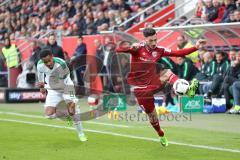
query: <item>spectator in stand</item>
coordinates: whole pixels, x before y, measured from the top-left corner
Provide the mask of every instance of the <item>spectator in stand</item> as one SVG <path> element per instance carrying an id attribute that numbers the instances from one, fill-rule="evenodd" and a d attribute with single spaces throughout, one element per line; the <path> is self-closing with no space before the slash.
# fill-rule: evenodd
<path id="1" fill-rule="evenodd" d="M 75 52 L 72 58 L 71 57 L 71 62 L 76 62 L 76 67 L 74 69 L 76 70 L 76 74 L 78 83 L 77 91 L 77 95 L 84 95 L 85 93 L 84 83 L 84 79 L 83 78 L 86 67 L 87 66 L 82 66 L 82 64 L 86 64 L 87 47 L 85 43 L 83 41 L 83 37 L 81 36 L 79 36 L 77 42 L 77 49 L 76 47 Z M 79 67 L 78 64 L 81 64 Z"/>
<path id="2" fill-rule="evenodd" d="M 239 74 L 240 70 L 240 53 L 238 53 L 236 59 L 236 63 L 238 63 L 238 79 L 233 83 L 232 88 L 232 94 L 234 101 L 234 105 L 233 109 L 234 113 L 240 113 L 240 72 Z"/>
<path id="3" fill-rule="evenodd" d="M 16 45 L 11 43 L 11 41 L 9 37 L 5 39 L 5 45 L 2 49 L 3 56 L 9 72 L 11 75 L 11 77 L 17 76 L 21 71 L 21 55 Z M 11 83 L 9 87 L 16 87 L 16 85 L 15 83 Z"/>
<path id="4" fill-rule="evenodd" d="M 212 53 L 206 52 L 205 52 L 203 56 L 203 62 L 200 69 L 200 72 L 196 74 L 195 78 L 196 78 L 200 81 L 208 81 L 212 79 L 211 75 L 214 63 L 213 65 L 213 58 L 211 54 Z"/>
<path id="5" fill-rule="evenodd" d="M 0 72 L 7 72 L 7 68 L 5 62 L 4 55 L 3 57 L 2 53 L 0 53 Z M 1 74 L 0 75 L 0 87 L 7 87 L 7 75 Z"/>
<path id="6" fill-rule="evenodd" d="M 231 11 L 229 15 L 229 18 L 224 22 L 228 23 L 232 23 L 235 22 L 234 11 Z"/>
<path id="7" fill-rule="evenodd" d="M 207 19 L 209 22 L 213 22 L 218 16 L 218 6 L 213 6 L 212 0 L 206 0 L 206 8 L 205 13 L 207 17 Z"/>
<path id="8" fill-rule="evenodd" d="M 67 3 L 67 7 L 68 17 L 71 18 L 76 14 L 76 8 L 74 6 L 72 1 L 68 1 Z"/>
<path id="9" fill-rule="evenodd" d="M 40 55 L 41 47 L 39 46 L 37 41 L 34 41 L 33 43 L 33 47 L 32 54 L 30 58 L 30 62 L 32 62 L 35 66 L 36 68 L 37 66 L 37 64 L 40 59 Z"/>
<path id="10" fill-rule="evenodd" d="M 203 56 L 203 62 L 200 69 L 200 72 L 196 74 L 195 78 L 202 82 L 211 82 L 212 80 L 212 74 L 211 76 L 215 63 L 215 61 L 213 61 L 213 58 L 211 53 L 207 52 L 205 52 Z M 204 94 L 203 87 L 205 86 L 202 84 L 199 85 L 199 90 L 200 94 Z"/>
<path id="11" fill-rule="evenodd" d="M 127 10 L 126 10 L 122 12 L 121 17 L 123 21 L 126 21 L 131 18 L 130 12 Z M 125 28 L 125 30 L 129 28 L 133 25 L 133 21 L 128 21 L 130 22 L 126 23 Z"/>
<path id="12" fill-rule="evenodd" d="M 57 41 L 56 43 L 56 38 L 54 34 L 50 34 L 50 37 L 49 35 L 47 43 L 47 47 L 51 52 L 52 54 L 53 52 L 53 56 L 56 57 L 63 59 L 64 59 L 64 55 L 62 47 L 58 46 Z"/>
<path id="13" fill-rule="evenodd" d="M 200 70 L 201 70 L 201 67 L 204 62 L 204 57 L 203 57 L 205 53 L 209 52 L 204 48 L 201 49 L 199 49 L 198 52 L 198 60 L 196 64 L 195 62 L 195 66 Z"/>
<path id="14" fill-rule="evenodd" d="M 218 8 L 218 13 L 217 18 L 212 22 L 216 23 L 219 23 L 222 19 L 224 15 L 225 7 L 225 6 L 220 3 L 219 0 L 213 0 L 213 6 L 217 8 Z"/>
<path id="15" fill-rule="evenodd" d="M 237 54 L 237 50 L 233 49 L 231 49 L 229 53 L 229 55 L 230 65 L 233 66 L 235 62 L 234 61 L 236 60 Z"/>
<path id="16" fill-rule="evenodd" d="M 226 102 L 227 109 L 233 108 L 232 107 L 232 103 L 231 105 L 230 99 L 232 98 L 231 91 L 232 88 L 231 87 L 235 81 L 239 79 L 240 81 L 240 59 L 236 58 L 238 57 L 237 51 L 235 50 L 231 50 L 233 51 L 230 51 L 229 57 L 231 61 L 231 67 L 227 70 L 225 75 L 224 77 L 224 81 L 222 85 L 222 88 Z"/>
<path id="17" fill-rule="evenodd" d="M 221 21 L 222 23 L 226 23 L 230 17 L 229 16 L 230 13 L 236 9 L 236 7 L 235 2 L 234 4 L 232 0 L 224 0 L 224 4 L 226 8 L 224 12 L 224 13 L 223 17 Z"/>
<path id="18" fill-rule="evenodd" d="M 10 38 L 6 38 L 5 41 L 5 45 L 2 49 L 2 52 L 6 62 L 8 68 L 18 68 L 20 64 L 21 58 L 21 56 L 17 47 L 15 44 L 12 44 Z"/>
<path id="19" fill-rule="evenodd" d="M 0 21 L 0 40 L 4 40 L 4 38 L 5 34 L 9 31 L 8 30 L 5 26 L 3 21 Z"/>
<path id="20" fill-rule="evenodd" d="M 144 28 L 153 28 L 154 26 L 155 25 L 151 22 L 147 22 L 144 24 Z"/>
<path id="21" fill-rule="evenodd" d="M 189 41 L 188 43 L 188 39 L 183 35 L 181 35 L 177 37 L 177 45 L 178 49 L 188 48 L 193 46 Z M 186 58 L 187 58 L 191 59 L 193 63 L 196 63 L 198 60 L 198 52 L 196 51 L 186 56 Z"/>
<path id="22" fill-rule="evenodd" d="M 236 3 L 237 10 L 240 10 L 240 0 L 237 0 Z"/>
<path id="23" fill-rule="evenodd" d="M 100 73 L 104 73 L 102 71 L 103 66 L 104 54 L 104 47 L 101 43 L 99 39 L 95 39 L 94 42 L 96 49 L 96 55 L 97 61 L 98 71 L 100 71 Z"/>
<path id="24" fill-rule="evenodd" d="M 1 7 L 0 16 L 0 40 L 4 40 L 8 35 L 5 34 L 13 34 L 12 38 L 21 37 L 29 37 L 36 33 L 40 31 L 44 32 L 48 29 L 59 29 L 63 31 L 64 35 L 75 35 L 77 32 L 76 28 L 83 34 L 95 34 L 98 27 L 100 26 L 101 30 L 109 30 L 110 28 L 123 22 L 126 17 L 131 17 L 141 10 L 149 6 L 156 1 L 144 0 L 140 2 L 137 0 L 127 2 L 123 0 L 109 0 L 81 1 L 70 0 L 58 1 L 53 1 L 41 0 L 42 1 L 31 0 L 25 1 L 21 0 L 16 1 L 12 1 L 12 3 L 7 3 Z M 95 25 L 95 23 L 99 18 L 96 16 L 88 17 L 92 14 L 96 15 L 104 11 L 104 19 L 110 19 L 109 14 L 111 14 L 112 19 L 107 22 L 100 24 Z M 146 17 L 146 15 L 150 15 L 155 11 L 160 9 L 157 7 L 151 10 L 146 14 L 141 17 Z M 128 27 L 122 26 L 123 29 L 130 27 L 133 23 L 132 21 L 131 23 L 127 23 Z M 167 5 L 167 0 L 163 0 L 164 4 Z M 91 22 L 86 25 L 86 21 L 90 21 Z M 74 16 L 80 15 L 79 19 Z M 72 24 L 77 24 L 77 27 L 74 25 Z"/>
<path id="25" fill-rule="evenodd" d="M 221 96 L 222 93 L 219 92 L 221 88 L 221 85 L 223 81 L 224 75 L 229 67 L 229 62 L 226 56 L 226 53 L 221 51 L 222 52 L 217 52 L 215 56 L 216 61 L 215 62 L 211 75 L 213 75 L 212 83 L 206 87 L 209 89 L 206 89 L 205 91 L 206 94 L 206 90 L 207 90 L 207 97 L 212 97 L 212 95 L 216 95 L 217 97 Z"/>
<path id="26" fill-rule="evenodd" d="M 203 12 L 204 14 L 205 8 L 205 2 L 202 0 L 198 0 L 197 4 L 196 2 L 195 15 L 197 18 L 201 18 L 202 14 Z"/>
<path id="27" fill-rule="evenodd" d="M 234 22 L 240 22 L 240 10 L 235 10 L 233 14 L 234 14 Z"/>
<path id="28" fill-rule="evenodd" d="M 238 78 L 238 80 L 234 82 L 232 86 L 232 90 L 233 94 L 232 93 L 234 100 L 234 109 L 233 107 L 234 113 L 238 112 L 236 113 L 240 113 L 240 78 Z"/>
<path id="29" fill-rule="evenodd" d="M 188 81 L 191 81 L 198 72 L 198 70 L 194 65 L 191 60 L 187 59 L 189 58 L 181 57 L 177 57 L 176 60 L 178 70 L 178 74 L 176 75 L 180 76 L 178 77 L 184 79 Z"/>

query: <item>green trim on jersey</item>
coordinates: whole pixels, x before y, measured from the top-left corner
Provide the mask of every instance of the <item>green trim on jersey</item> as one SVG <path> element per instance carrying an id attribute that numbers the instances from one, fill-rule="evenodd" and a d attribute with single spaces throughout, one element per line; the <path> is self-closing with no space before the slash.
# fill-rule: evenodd
<path id="1" fill-rule="evenodd" d="M 184 73 L 183 77 L 186 78 L 187 77 L 188 69 L 188 63 L 186 62 L 184 62 Z"/>
<path id="2" fill-rule="evenodd" d="M 40 59 L 37 64 L 38 65 L 43 63 L 44 62 Z"/>
<path id="3" fill-rule="evenodd" d="M 213 76 L 215 74 L 216 70 L 216 63 L 217 62 L 213 61 L 211 63 L 211 74 L 209 75 Z"/>
<path id="4" fill-rule="evenodd" d="M 162 60 L 166 62 L 164 63 L 167 63 L 169 65 L 171 69 L 173 69 L 173 65 L 166 59 L 168 58 L 163 57 Z"/>
<path id="5" fill-rule="evenodd" d="M 62 77 L 64 78 L 59 77 L 59 79 L 63 80 L 64 79 L 69 75 L 67 74 Z"/>
<path id="6" fill-rule="evenodd" d="M 59 58 L 55 57 L 54 56 L 53 61 L 61 65 L 64 70 L 66 67 L 67 67 L 65 61 Z"/>

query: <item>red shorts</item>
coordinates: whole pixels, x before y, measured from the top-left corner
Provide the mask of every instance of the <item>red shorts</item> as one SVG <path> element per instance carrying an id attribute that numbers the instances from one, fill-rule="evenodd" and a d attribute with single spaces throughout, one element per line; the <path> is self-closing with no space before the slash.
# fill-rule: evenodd
<path id="1" fill-rule="evenodd" d="M 178 77 L 169 70 L 165 70 L 165 72 L 160 72 L 160 74 L 159 75 L 154 77 L 151 82 L 150 84 L 143 88 L 136 88 L 134 89 L 134 93 L 137 99 L 139 105 L 143 108 L 146 113 L 151 113 L 155 109 L 154 100 L 154 94 L 163 89 L 165 83 L 173 84 L 178 78 Z"/>
<path id="2" fill-rule="evenodd" d="M 162 85 L 154 86 L 149 85 L 151 86 L 147 86 L 144 88 L 136 88 L 134 89 L 134 93 L 138 102 L 139 106 L 143 108 L 146 113 L 150 113 L 154 111 L 155 107 L 154 102 L 154 94 L 162 88 Z"/>

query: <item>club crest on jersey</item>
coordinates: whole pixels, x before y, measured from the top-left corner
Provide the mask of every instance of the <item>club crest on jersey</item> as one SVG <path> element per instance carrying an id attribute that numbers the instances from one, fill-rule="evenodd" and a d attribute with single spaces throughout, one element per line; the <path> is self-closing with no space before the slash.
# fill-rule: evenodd
<path id="1" fill-rule="evenodd" d="M 153 57 L 157 57 L 157 52 L 155 51 L 153 51 L 152 54 Z"/>

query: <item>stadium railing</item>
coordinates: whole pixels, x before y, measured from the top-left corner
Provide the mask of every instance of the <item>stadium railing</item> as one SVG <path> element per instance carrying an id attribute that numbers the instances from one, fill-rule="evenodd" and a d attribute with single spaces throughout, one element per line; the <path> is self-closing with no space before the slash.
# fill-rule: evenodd
<path id="1" fill-rule="evenodd" d="M 172 34 L 169 34 L 159 39 L 159 44 L 162 40 L 163 42 L 167 37 L 176 32 L 181 34 L 185 34 L 190 40 L 194 41 L 197 39 L 202 38 L 207 39 L 208 43 L 208 47 L 209 45 L 214 51 L 218 50 L 216 46 L 227 46 L 230 48 L 240 49 L 239 38 L 240 40 L 240 24 L 239 22 L 237 23 L 231 23 L 211 24 L 190 25 L 186 26 L 175 26 L 159 27 L 155 28 L 157 32 L 164 31 L 168 31 Z M 174 41 L 167 46 L 165 47 L 172 48 L 175 44 L 176 46 L 176 41 Z"/>
<path id="2" fill-rule="evenodd" d="M 140 12 L 133 16 L 127 20 L 118 25 L 118 27 L 121 27 L 127 24 L 127 23 L 132 21 L 133 20 L 134 20 L 139 17 L 143 15 L 145 15 L 145 13 L 149 10 L 158 6 L 162 3 L 163 3 L 163 0 L 158 0 L 158 1 L 154 3 L 148 7 L 144 9 Z"/>

